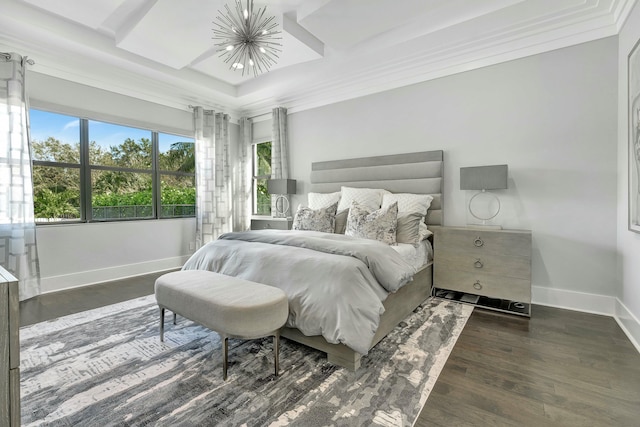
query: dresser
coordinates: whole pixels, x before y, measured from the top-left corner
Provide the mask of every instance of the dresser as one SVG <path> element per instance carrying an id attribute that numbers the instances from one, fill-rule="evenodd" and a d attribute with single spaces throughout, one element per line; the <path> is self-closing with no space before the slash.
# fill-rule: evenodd
<path id="1" fill-rule="evenodd" d="M 430 227 L 434 233 L 434 287 L 441 290 L 456 291 L 451 293 L 444 293 L 449 297 L 469 294 L 462 297 L 462 301 L 472 302 L 484 307 L 526 316 L 530 316 L 531 292 L 531 232 L 527 230 L 505 230 L 459 227 Z"/>
<path id="2" fill-rule="evenodd" d="M 20 374 L 19 367 L 20 363 L 19 334 L 19 309 L 18 280 L 0 266 L 0 426 L 7 427 L 20 427 Z"/>
<path id="3" fill-rule="evenodd" d="M 282 218 L 274 218 L 267 217 L 263 218 L 251 218 L 251 230 L 274 229 L 287 230 L 291 229 L 292 225 L 292 219 Z"/>

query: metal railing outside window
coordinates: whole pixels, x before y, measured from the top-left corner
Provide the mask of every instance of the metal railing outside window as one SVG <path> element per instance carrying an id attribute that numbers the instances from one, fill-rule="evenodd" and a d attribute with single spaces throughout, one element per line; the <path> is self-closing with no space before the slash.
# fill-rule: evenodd
<path id="1" fill-rule="evenodd" d="M 168 134 L 31 109 L 31 134 L 34 170 L 33 177 L 35 215 L 38 223 L 82 222 L 185 217 L 195 217 L 195 154 L 193 138 Z"/>

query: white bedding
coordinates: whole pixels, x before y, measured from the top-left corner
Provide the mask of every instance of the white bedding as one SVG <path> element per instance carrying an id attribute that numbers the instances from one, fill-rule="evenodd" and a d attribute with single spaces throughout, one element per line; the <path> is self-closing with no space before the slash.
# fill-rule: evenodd
<path id="1" fill-rule="evenodd" d="M 419 270 L 424 266 L 430 263 L 433 259 L 433 249 L 431 243 L 427 240 L 423 240 L 416 248 L 413 244 L 400 243 L 396 246 L 391 246 L 406 262 L 417 270 Z"/>
<path id="2" fill-rule="evenodd" d="M 226 234 L 202 247 L 184 264 L 183 269 L 204 269 L 281 288 L 288 296 L 290 314 L 286 325 L 297 328 L 307 336 L 322 335 L 329 343 L 342 343 L 363 355 L 367 354 L 384 309 L 382 302 L 392 292 L 409 283 L 416 270 L 388 245 L 374 240 L 360 239 L 339 234 L 307 231 L 261 230 Z"/>

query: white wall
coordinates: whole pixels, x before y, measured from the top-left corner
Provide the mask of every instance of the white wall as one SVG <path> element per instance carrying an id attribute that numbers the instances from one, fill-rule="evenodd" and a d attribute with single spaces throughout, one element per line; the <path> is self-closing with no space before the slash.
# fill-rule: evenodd
<path id="1" fill-rule="evenodd" d="M 311 162 L 344 158 L 443 149 L 445 158 L 445 225 L 466 225 L 465 192 L 459 190 L 459 167 L 508 163 L 510 176 L 509 189 L 501 193 L 503 204 L 502 223 L 505 228 L 524 228 L 533 230 L 533 270 L 534 302 L 611 314 L 617 289 L 616 274 L 617 104 L 617 37 L 600 40 L 332 105 L 289 115 L 290 165 L 291 177 L 298 180 L 298 194 L 308 193 Z M 297 195 L 292 205 L 306 202 L 306 197 Z"/>
<path id="2" fill-rule="evenodd" d="M 619 35 L 618 112 L 618 166 L 619 170 L 617 187 L 618 203 L 618 225 L 617 229 L 618 247 L 618 260 L 621 285 L 619 295 L 619 300 L 616 310 L 619 322 L 635 340 L 636 347 L 640 349 L 640 300 L 640 234 L 634 233 L 628 230 L 628 163 L 629 159 L 628 140 L 628 109 L 627 58 L 632 48 L 640 38 L 640 6 L 637 2 L 633 10 Z"/>
<path id="3" fill-rule="evenodd" d="M 43 292 L 47 292 L 140 274 L 164 270 L 181 266 L 190 254 L 190 243 L 195 241 L 195 219 L 189 218 L 102 223 L 37 226 L 37 236 Z M 191 111 L 175 109 L 44 75 L 32 71 L 28 77 L 31 106 L 79 116 L 108 121 L 160 131 L 193 136 L 193 121 Z M 231 127 L 231 138 L 238 139 L 238 126 Z"/>
<path id="4" fill-rule="evenodd" d="M 37 226 L 37 240 L 42 280 L 42 291 L 47 292 L 163 270 L 182 266 L 191 252 L 188 243 L 195 240 L 195 220 L 191 218 L 101 223 Z"/>

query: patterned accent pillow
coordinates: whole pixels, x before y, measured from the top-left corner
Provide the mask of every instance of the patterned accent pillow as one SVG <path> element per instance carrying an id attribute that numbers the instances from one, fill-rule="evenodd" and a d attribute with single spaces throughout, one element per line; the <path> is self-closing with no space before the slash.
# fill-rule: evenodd
<path id="1" fill-rule="evenodd" d="M 350 208 L 352 203 L 354 201 L 372 211 L 380 208 L 383 194 L 388 193 L 386 190 L 378 189 L 362 188 L 344 187 L 341 187 L 341 196 L 337 210 L 339 212 Z"/>
<path id="2" fill-rule="evenodd" d="M 292 226 L 292 230 L 300 230 L 315 231 L 333 233 L 335 228 L 335 216 L 338 203 L 337 202 L 330 206 L 325 208 L 315 210 L 307 207 L 299 206 L 295 215 Z"/>
<path id="3" fill-rule="evenodd" d="M 358 237 L 367 239 L 378 240 L 390 245 L 396 245 L 397 209 L 397 202 L 388 207 L 376 210 L 372 212 L 356 202 L 353 202 L 349 211 L 345 234 L 349 236 Z"/>
<path id="4" fill-rule="evenodd" d="M 341 192 L 327 193 L 319 193 L 309 192 L 308 195 L 308 207 L 312 209 L 319 209 L 328 207 L 334 204 L 339 202 L 341 196 Z"/>

